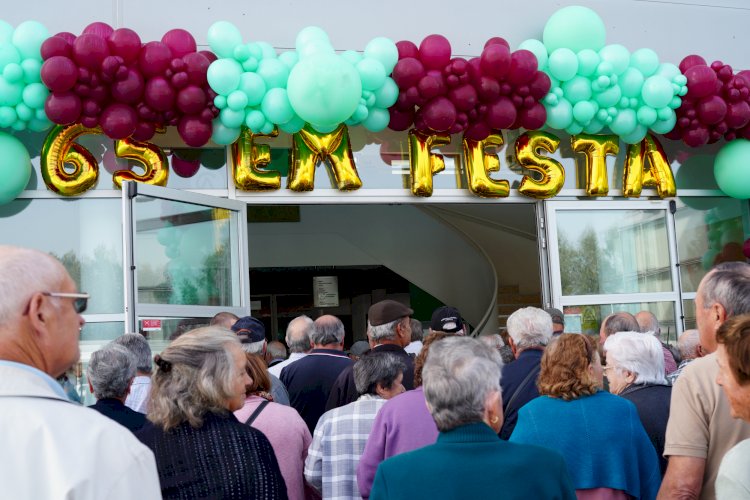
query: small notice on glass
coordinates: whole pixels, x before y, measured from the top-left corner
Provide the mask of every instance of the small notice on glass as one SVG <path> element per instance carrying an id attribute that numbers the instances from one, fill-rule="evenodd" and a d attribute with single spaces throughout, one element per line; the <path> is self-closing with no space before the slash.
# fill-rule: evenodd
<path id="1" fill-rule="evenodd" d="M 339 307 L 339 302 L 338 285 L 336 276 L 322 276 L 313 278 L 314 307 Z"/>
<path id="2" fill-rule="evenodd" d="M 161 319 L 141 319 L 141 327 L 142 331 L 160 331 L 162 328 L 162 324 Z"/>

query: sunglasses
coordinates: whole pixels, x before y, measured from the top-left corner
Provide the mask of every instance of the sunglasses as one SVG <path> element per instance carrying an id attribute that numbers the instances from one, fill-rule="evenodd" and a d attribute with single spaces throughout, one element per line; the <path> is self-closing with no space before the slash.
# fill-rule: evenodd
<path id="1" fill-rule="evenodd" d="M 85 293 L 77 293 L 55 292 L 42 292 L 42 295 L 53 297 L 68 298 L 73 298 L 73 306 L 75 310 L 78 314 L 82 313 L 86 310 L 87 306 L 87 302 L 90 296 L 89 294 Z"/>

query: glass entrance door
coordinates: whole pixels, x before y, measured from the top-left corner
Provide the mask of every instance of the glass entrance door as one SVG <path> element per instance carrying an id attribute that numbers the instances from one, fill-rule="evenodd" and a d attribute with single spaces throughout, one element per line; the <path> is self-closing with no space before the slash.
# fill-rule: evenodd
<path id="1" fill-rule="evenodd" d="M 148 337 L 156 353 L 171 339 L 188 330 L 208 323 L 211 317 L 219 312 L 226 311 L 242 316 L 250 313 L 246 204 L 242 202 L 131 182 L 123 183 L 123 212 L 125 272 L 126 331 L 140 332 Z"/>

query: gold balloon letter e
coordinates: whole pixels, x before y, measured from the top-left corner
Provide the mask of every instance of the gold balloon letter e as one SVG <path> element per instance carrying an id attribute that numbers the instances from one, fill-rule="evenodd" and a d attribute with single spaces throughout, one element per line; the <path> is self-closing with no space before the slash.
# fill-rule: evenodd
<path id="1" fill-rule="evenodd" d="M 235 186 L 239 189 L 246 191 L 262 191 L 279 189 L 281 184 L 281 172 L 270 170 L 262 170 L 257 167 L 267 166 L 271 159 L 270 148 L 268 144 L 254 144 L 254 137 L 278 137 L 278 130 L 274 129 L 271 134 L 255 134 L 245 128 L 240 139 L 232 144 L 233 174 Z"/>
<path id="2" fill-rule="evenodd" d="M 503 136 L 499 133 L 490 134 L 484 141 L 476 141 L 463 137 L 463 150 L 469 182 L 469 188 L 472 193 L 481 197 L 492 198 L 505 197 L 509 196 L 509 182 L 505 180 L 495 180 L 488 177 L 488 172 L 495 172 L 500 169 L 498 155 L 486 153 L 484 148 L 503 145 Z"/>

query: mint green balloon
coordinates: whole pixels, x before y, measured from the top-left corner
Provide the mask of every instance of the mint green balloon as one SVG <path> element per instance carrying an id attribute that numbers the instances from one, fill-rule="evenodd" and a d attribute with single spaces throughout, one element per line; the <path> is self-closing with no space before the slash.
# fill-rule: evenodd
<path id="1" fill-rule="evenodd" d="M 618 83 L 622 91 L 623 96 L 628 97 L 640 97 L 643 84 L 645 80 L 643 75 L 639 69 L 632 67 L 624 71 L 618 80 Z"/>
<path id="2" fill-rule="evenodd" d="M 4 43 L 0 45 L 0 68 L 4 68 L 8 64 L 15 63 L 17 64 L 21 62 L 21 56 L 17 49 L 10 43 Z"/>
<path id="3" fill-rule="evenodd" d="M 603 129 L 605 125 L 601 121 L 594 117 L 584 128 L 583 132 L 590 134 L 594 134 L 599 133 Z"/>
<path id="4" fill-rule="evenodd" d="M 561 81 L 569 80 L 575 76 L 578 70 L 578 60 L 576 55 L 572 50 L 565 48 L 560 48 L 550 53 L 548 60 L 548 71 L 552 76 Z"/>
<path id="5" fill-rule="evenodd" d="M 583 125 L 580 124 L 574 121 L 565 130 L 568 134 L 572 135 L 576 135 L 582 132 L 583 130 Z"/>
<path id="6" fill-rule="evenodd" d="M 564 130 L 572 124 L 573 120 L 573 108 L 570 102 L 563 98 L 558 100 L 558 103 L 554 106 L 549 107 L 545 106 L 547 113 L 546 125 L 553 129 Z"/>
<path id="7" fill-rule="evenodd" d="M 605 24 L 596 12 L 589 8 L 578 6 L 570 6 L 557 10 L 548 20 L 543 31 L 543 41 L 549 53 L 557 49 L 565 47 L 577 52 L 584 49 L 600 50 L 604 45 L 606 38 L 606 31 Z"/>
<path id="8" fill-rule="evenodd" d="M 274 128 L 274 124 L 270 122 L 266 122 L 261 128 L 260 133 L 264 134 L 265 135 L 269 135 L 273 132 Z"/>
<path id="9" fill-rule="evenodd" d="M 42 63 L 34 59 L 25 59 L 20 63 L 23 70 L 25 82 L 30 83 L 41 83 L 41 75 L 40 75 Z"/>
<path id="10" fill-rule="evenodd" d="M 234 110 L 230 108 L 226 108 L 221 110 L 219 114 L 219 118 L 224 125 L 229 128 L 237 128 L 241 127 L 243 123 L 245 118 L 245 114 L 243 110 Z"/>
<path id="11" fill-rule="evenodd" d="M 217 95 L 214 99 L 214 105 L 219 109 L 223 109 L 227 107 L 227 96 Z"/>
<path id="12" fill-rule="evenodd" d="M 240 111 L 244 109 L 248 104 L 248 98 L 246 94 L 241 90 L 232 91 L 227 97 L 226 102 L 227 106 L 232 110 L 236 111 Z"/>
<path id="13" fill-rule="evenodd" d="M 657 116 L 659 120 L 666 120 L 668 119 L 675 114 L 673 110 L 670 105 L 670 107 L 666 107 L 655 110 L 657 111 Z"/>
<path id="14" fill-rule="evenodd" d="M 576 103 L 573 107 L 573 116 L 575 120 L 585 126 L 593 120 L 595 115 L 597 111 L 595 104 L 589 101 L 583 101 Z"/>
<path id="15" fill-rule="evenodd" d="M 647 48 L 643 48 L 637 50 L 631 54 L 630 66 L 638 70 L 646 77 L 652 76 L 657 70 L 659 66 L 659 58 L 655 51 Z"/>
<path id="16" fill-rule="evenodd" d="M 210 26 L 207 35 L 207 40 L 212 51 L 220 58 L 233 58 L 235 48 L 243 43 L 242 36 L 238 28 L 230 22 L 224 21 L 218 21 Z"/>
<path id="17" fill-rule="evenodd" d="M 577 52 L 578 66 L 578 74 L 582 76 L 589 77 L 595 74 L 597 68 L 601 60 L 597 52 L 590 49 L 585 49 Z"/>
<path id="18" fill-rule="evenodd" d="M 243 73 L 242 66 L 234 59 L 223 58 L 212 62 L 207 71 L 207 79 L 210 86 L 217 94 L 226 95 L 237 89 L 240 83 L 240 78 Z"/>
<path id="19" fill-rule="evenodd" d="M 273 46 L 266 42 L 258 41 L 260 42 L 256 42 L 257 46 L 260 48 L 261 52 L 262 59 L 276 59 L 277 55 L 276 51 Z"/>
<path id="20" fill-rule="evenodd" d="M 216 118 L 212 123 L 212 141 L 221 145 L 228 145 L 234 143 L 239 137 L 241 132 L 241 128 L 229 128 L 222 124 L 219 118 Z"/>
<path id="21" fill-rule="evenodd" d="M 398 86 L 392 78 L 387 77 L 381 87 L 374 91 L 375 100 L 373 106 L 386 109 L 389 108 L 395 104 L 397 100 L 399 92 Z"/>
<path id="22" fill-rule="evenodd" d="M 647 127 L 642 126 L 644 125 L 637 124 L 635 128 L 630 133 L 626 134 L 620 136 L 620 139 L 624 142 L 628 144 L 635 144 L 641 142 L 645 137 L 648 131 Z"/>
<path id="23" fill-rule="evenodd" d="M 291 120 L 286 123 L 279 125 L 279 129 L 288 134 L 293 134 L 301 130 L 305 126 L 305 122 L 300 117 L 295 114 Z"/>
<path id="24" fill-rule="evenodd" d="M 541 41 L 534 39 L 528 39 L 523 42 L 519 45 L 519 49 L 523 50 L 527 50 L 533 53 L 537 59 L 538 65 L 538 70 L 542 70 L 547 67 L 548 60 L 548 56 L 547 49 Z"/>
<path id="25" fill-rule="evenodd" d="M 582 76 L 574 76 L 573 78 L 563 83 L 562 88 L 566 99 L 567 99 L 574 104 L 582 101 L 586 101 L 590 99 L 592 95 L 591 84 L 590 80 Z"/>
<path id="26" fill-rule="evenodd" d="M 669 80 L 661 76 L 656 75 L 648 78 L 645 81 L 642 88 L 641 95 L 644 103 L 654 108 L 662 108 L 668 106 L 674 96 L 672 85 Z"/>
<path id="27" fill-rule="evenodd" d="M 398 49 L 393 41 L 384 37 L 379 37 L 370 41 L 366 46 L 364 52 L 364 57 L 367 59 L 374 59 L 381 63 L 387 75 L 391 74 L 398 60 Z"/>
<path id="28" fill-rule="evenodd" d="M 372 132 L 379 132 L 383 130 L 387 127 L 390 120 L 390 115 L 387 109 L 377 108 L 370 109 L 367 117 L 362 121 L 362 125 L 368 130 Z"/>
<path id="29" fill-rule="evenodd" d="M 335 127 L 350 117 L 357 108 L 362 92 L 362 85 L 359 75 L 353 65 L 339 56 L 331 54 L 321 54 L 301 60 L 290 72 L 287 87 L 290 102 L 297 115 L 307 122 L 323 128 Z"/>
<path id="30" fill-rule="evenodd" d="M 365 58 L 356 65 L 356 69 L 360 77 L 363 89 L 366 90 L 373 91 L 380 88 L 385 83 L 386 75 L 385 69 L 379 61 L 369 58 Z"/>
<path id="31" fill-rule="evenodd" d="M 251 56 L 241 64 L 244 71 L 249 72 L 255 72 L 257 69 L 259 65 L 259 59 L 256 58 Z"/>
<path id="32" fill-rule="evenodd" d="M 20 64 L 14 63 L 9 63 L 3 69 L 2 74 L 5 79 L 10 83 L 23 83 L 23 70 Z"/>
<path id="33" fill-rule="evenodd" d="M 11 126 L 17 119 L 17 114 L 14 107 L 6 106 L 2 106 L 0 109 L 0 128 L 7 128 Z"/>
<path id="34" fill-rule="evenodd" d="M 301 30 L 298 34 L 295 41 L 295 47 L 298 52 L 300 52 L 303 46 L 309 43 L 318 42 L 323 42 L 330 45 L 330 40 L 326 32 L 322 29 L 316 26 L 310 26 Z"/>
<path id="35" fill-rule="evenodd" d="M 630 52 L 623 46 L 618 44 L 614 44 L 603 47 L 599 52 L 599 55 L 602 60 L 611 63 L 613 70 L 613 74 L 618 75 L 624 72 L 628 67 L 630 63 Z"/>
<path id="36" fill-rule="evenodd" d="M 620 87 L 615 85 L 595 95 L 594 99 L 598 103 L 600 107 L 605 108 L 616 106 L 619 102 L 622 96 Z"/>
<path id="37" fill-rule="evenodd" d="M 322 133 L 326 134 L 334 131 L 338 126 L 338 124 L 336 125 L 311 124 L 310 124 L 313 129 L 320 133 Z"/>
<path id="38" fill-rule="evenodd" d="M 264 81 L 257 73 L 245 72 L 240 77 L 239 89 L 247 96 L 248 100 L 247 106 L 256 106 L 260 104 L 266 92 L 267 88 Z"/>
<path id="39" fill-rule="evenodd" d="M 649 127 L 653 125 L 657 120 L 657 112 L 652 108 L 648 106 L 642 106 L 638 108 L 637 115 L 637 119 L 638 123 L 644 126 Z"/>
<path id="40" fill-rule="evenodd" d="M 609 127 L 614 134 L 621 136 L 632 133 L 638 124 L 635 111 L 631 109 L 627 109 L 623 110 L 620 110 L 609 125 Z"/>
<path id="41" fill-rule="evenodd" d="M 297 52 L 300 59 L 302 59 L 321 54 L 334 54 L 335 52 L 332 46 L 329 42 L 321 41 L 310 41 L 301 46 L 301 47 Z"/>
<path id="42" fill-rule="evenodd" d="M 259 61 L 263 58 L 263 50 L 260 44 L 255 42 L 251 42 L 246 45 L 248 49 L 250 56 L 251 57 Z"/>
<path id="43" fill-rule="evenodd" d="M 12 43 L 13 27 L 8 23 L 6 21 L 0 20 L 0 44 Z"/>
<path id="44" fill-rule="evenodd" d="M 31 119 L 35 117 L 34 111 L 28 106 L 22 102 L 15 106 L 16 112 L 18 116 L 19 120 L 26 122 L 30 121 Z"/>
<path id="45" fill-rule="evenodd" d="M 24 87 L 22 83 L 10 83 L 2 77 L 0 77 L 0 106 L 16 106 L 22 99 L 23 87 Z"/>
<path id="46" fill-rule="evenodd" d="M 42 83 L 32 83 L 25 87 L 22 94 L 22 99 L 24 103 L 31 108 L 35 109 L 39 109 L 43 108 L 46 99 L 49 93 L 48 89 Z"/>
<path id="47" fill-rule="evenodd" d="M 275 88 L 269 90 L 263 99 L 261 106 L 261 110 L 268 120 L 275 124 L 281 124 L 289 122 L 293 118 L 295 114 L 289 101 L 286 89 L 279 88 Z"/>
<path id="48" fill-rule="evenodd" d="M 2 155 L 0 155 L 0 205 L 8 203 L 17 197 L 26 187 L 31 177 L 32 169 L 29 154 L 26 148 L 20 140 L 6 133 L 0 132 L 0 151 L 2 151 Z"/>
<path id="49" fill-rule="evenodd" d="M 52 122 L 45 118 L 45 119 L 34 118 L 29 122 L 28 127 L 29 129 L 35 132 L 41 132 L 46 130 L 52 126 Z"/>
<path id="50" fill-rule="evenodd" d="M 350 63 L 355 66 L 364 59 L 364 55 L 356 51 L 351 50 L 347 50 L 340 54 L 342 58 L 343 58 Z"/>
<path id="51" fill-rule="evenodd" d="M 657 120 L 654 124 L 649 127 L 654 132 L 658 134 L 665 134 L 673 130 L 676 124 L 676 116 L 673 112 L 672 115 L 668 119 L 662 120 Z"/>
<path id="52" fill-rule="evenodd" d="M 289 76 L 289 68 L 284 63 L 277 59 L 262 59 L 259 64 L 257 72 L 258 74 L 264 81 L 267 89 L 276 88 L 285 88 L 287 84 L 287 80 Z"/>
<path id="53" fill-rule="evenodd" d="M 681 74 L 681 73 L 678 67 L 671 63 L 661 63 L 656 71 L 656 75 L 662 76 L 669 81 L 672 82 L 675 78 L 685 76 Z"/>
<path id="54" fill-rule="evenodd" d="M 42 43 L 50 36 L 48 31 L 45 26 L 38 22 L 34 21 L 24 21 L 16 27 L 11 38 L 13 45 L 15 45 L 23 59 L 30 58 L 40 61 L 42 60 L 40 51 Z"/>
<path id="55" fill-rule="evenodd" d="M 278 59 L 290 70 L 294 65 L 298 62 L 299 58 L 298 54 L 294 51 L 286 51 L 279 55 Z"/>
<path id="56" fill-rule="evenodd" d="M 241 44 L 236 46 L 233 52 L 233 58 L 237 60 L 238 62 L 242 63 L 248 60 L 251 56 L 250 50 L 246 44 Z"/>
<path id="57" fill-rule="evenodd" d="M 255 133 L 259 133 L 266 121 L 264 114 L 259 110 L 255 109 L 247 113 L 245 120 L 245 125 L 249 128 Z"/>
<path id="58" fill-rule="evenodd" d="M 714 163 L 714 174 L 718 187 L 726 194 L 731 197 L 739 199 L 750 199 L 750 141 L 743 139 L 735 139 L 721 148 L 716 156 Z"/>

